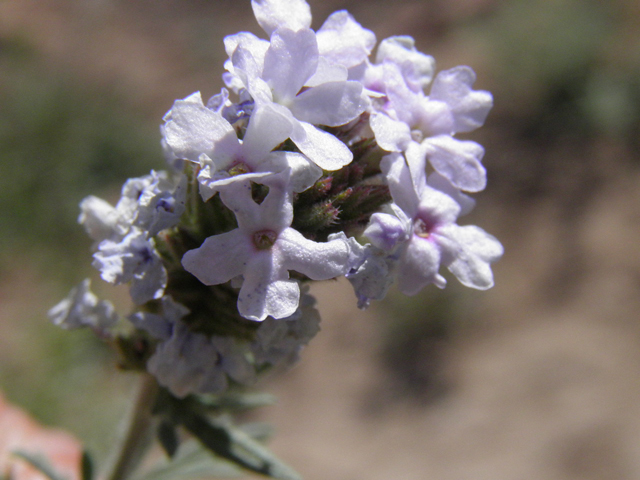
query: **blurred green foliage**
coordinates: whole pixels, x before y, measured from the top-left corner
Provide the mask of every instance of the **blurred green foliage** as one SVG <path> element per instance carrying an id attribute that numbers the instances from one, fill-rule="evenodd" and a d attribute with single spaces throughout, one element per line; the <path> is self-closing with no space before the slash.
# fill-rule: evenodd
<path id="1" fill-rule="evenodd" d="M 638 17 L 636 2 L 621 0 L 602 2 L 591 0 L 558 0 L 551 3 L 544 0 L 514 0 L 499 4 L 491 16 L 485 18 L 466 33 L 481 39 L 491 53 L 491 68 L 496 94 L 496 110 L 515 118 L 529 119 L 527 133 L 547 142 L 574 136 L 611 135 L 636 147 L 640 120 L 640 37 L 637 33 Z"/>
<path id="2" fill-rule="evenodd" d="M 78 203 L 86 194 L 106 195 L 118 191 L 125 178 L 146 174 L 152 168 L 164 168 L 157 126 L 135 112 L 115 92 L 99 90 L 75 80 L 71 72 L 55 71 L 45 67 L 38 53 L 22 38 L 0 38 L 0 103 L 2 110 L 0 117 L 0 232 L 0 265 L 13 262 L 17 249 L 33 258 L 37 256 L 45 263 L 68 260 L 82 251 L 86 257 L 89 243 L 76 220 L 79 212 Z"/>

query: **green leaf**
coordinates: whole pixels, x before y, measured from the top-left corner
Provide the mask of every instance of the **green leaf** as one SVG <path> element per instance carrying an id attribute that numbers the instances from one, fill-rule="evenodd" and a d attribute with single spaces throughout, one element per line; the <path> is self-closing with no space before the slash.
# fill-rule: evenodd
<path id="1" fill-rule="evenodd" d="M 92 480 L 94 471 L 93 464 L 93 460 L 90 455 L 88 451 L 84 450 L 82 455 L 81 462 L 81 476 L 82 480 Z"/>
<path id="2" fill-rule="evenodd" d="M 51 480 L 68 480 L 67 477 L 61 475 L 53 468 L 48 460 L 40 454 L 34 454 L 21 450 L 17 450 L 12 452 L 13 455 L 24 460 Z"/>
<path id="3" fill-rule="evenodd" d="M 160 465 L 145 473 L 134 477 L 133 480 L 182 480 L 199 479 L 213 477 L 229 478 L 242 476 L 245 473 L 239 468 L 230 462 L 212 456 L 209 451 L 204 449 L 202 445 L 195 441 L 188 441 L 181 444 L 178 453 L 171 459 L 165 459 Z"/>
<path id="4" fill-rule="evenodd" d="M 262 422 L 254 422 L 250 423 L 246 423 L 239 426 L 238 428 L 247 434 L 252 438 L 257 441 L 264 442 L 272 436 L 274 432 L 272 425 Z"/>
<path id="5" fill-rule="evenodd" d="M 159 424 L 157 433 L 160 444 L 167 454 L 170 459 L 175 455 L 179 445 L 179 439 L 175 427 L 171 422 L 163 421 Z"/>
<path id="6" fill-rule="evenodd" d="M 180 417 L 181 424 L 190 432 L 207 448 L 217 455 L 230 461 L 246 469 L 280 480 L 301 480 L 300 476 L 292 469 L 281 461 L 264 446 L 255 440 L 248 434 L 226 422 L 215 420 L 210 421 L 206 417 L 191 411 L 184 411 Z"/>
<path id="7" fill-rule="evenodd" d="M 276 401 L 276 397 L 270 394 L 264 393 L 230 393 L 220 396 L 200 396 L 196 397 L 198 403 L 208 409 L 233 412 L 253 409 L 274 404 Z"/>

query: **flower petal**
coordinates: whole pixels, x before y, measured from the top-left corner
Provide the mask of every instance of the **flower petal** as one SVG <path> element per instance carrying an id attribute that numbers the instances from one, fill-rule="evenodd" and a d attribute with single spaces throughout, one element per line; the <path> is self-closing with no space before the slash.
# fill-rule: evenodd
<path id="1" fill-rule="evenodd" d="M 293 314 L 297 309 L 300 295 L 300 290 L 297 281 L 288 279 L 288 274 L 282 267 L 277 256 L 265 251 L 253 257 L 250 265 L 243 274 L 244 280 L 238 298 L 238 311 L 244 318 L 261 321 L 270 315 L 277 319 L 287 317 Z"/>
<path id="2" fill-rule="evenodd" d="M 311 13 L 310 8 L 305 0 L 252 0 L 252 7 L 256 18 L 259 24 L 269 36 L 275 30 L 280 27 L 285 27 L 295 31 L 302 29 L 309 28 L 311 24 Z"/>
<path id="3" fill-rule="evenodd" d="M 182 258 L 182 264 L 186 270 L 195 276 L 206 285 L 214 285 L 226 282 L 232 278 L 242 274 L 246 268 L 252 249 L 248 238 L 237 228 L 232 231 L 207 238 L 199 248 L 187 251 Z"/>
<path id="4" fill-rule="evenodd" d="M 372 31 L 365 29 L 344 9 L 333 13 L 329 16 L 317 33 L 318 45 L 320 54 L 334 64 L 338 64 L 350 68 L 364 62 L 374 48 L 376 41 L 375 35 Z"/>
<path id="5" fill-rule="evenodd" d="M 268 103 L 272 101 L 272 94 L 271 90 L 267 84 L 260 76 L 263 70 L 264 56 L 260 57 L 254 53 L 243 44 L 239 44 L 231 57 L 232 75 L 235 79 L 231 79 L 234 86 L 237 79 L 246 88 L 256 103 Z"/>
<path id="6" fill-rule="evenodd" d="M 449 225 L 445 228 L 438 229 L 437 237 L 443 237 L 449 240 L 448 249 L 455 248 L 453 261 L 447 263 L 448 268 L 458 279 L 463 285 L 473 288 L 484 290 L 491 288 L 494 283 L 490 263 L 499 259 L 504 253 L 503 247 L 497 239 L 480 228 L 472 225 L 468 226 Z M 444 247 L 447 243 L 440 238 L 439 241 Z"/>
<path id="7" fill-rule="evenodd" d="M 275 173 L 284 171 L 287 167 L 291 169 L 290 178 L 288 186 L 292 191 L 299 193 L 311 187 L 322 175 L 322 169 L 308 159 L 303 155 L 295 152 L 277 151 L 267 156 L 261 164 L 261 168 Z"/>
<path id="8" fill-rule="evenodd" d="M 243 138 L 242 151 L 242 157 L 254 166 L 257 166 L 269 152 L 289 137 L 293 128 L 293 123 L 291 119 L 276 109 L 273 104 L 265 104 L 256 108 L 251 116 L 246 132 Z"/>
<path id="9" fill-rule="evenodd" d="M 249 32 L 240 32 L 233 35 L 229 35 L 224 38 L 224 44 L 227 55 L 231 58 L 236 49 L 240 45 L 253 54 L 253 58 L 257 61 L 260 66 L 260 71 L 262 68 L 264 56 L 269 46 L 269 42 Z"/>
<path id="10" fill-rule="evenodd" d="M 433 83 L 430 94 L 429 99 L 446 103 L 452 112 L 454 119 L 454 132 L 468 132 L 482 126 L 493 104 L 491 93 L 484 91 L 475 91 L 471 88 L 476 78 L 475 74 L 471 68 L 464 66 L 459 66 L 439 73 Z"/>
<path id="11" fill-rule="evenodd" d="M 83 199 L 80 203 L 81 214 L 79 216 L 78 223 L 82 224 L 85 230 L 90 237 L 98 242 L 114 236 L 120 234 L 124 233 L 123 228 L 120 224 L 120 216 L 118 211 L 110 204 L 104 200 L 91 195 Z"/>
<path id="12" fill-rule="evenodd" d="M 393 153 L 384 157 L 381 161 L 380 165 L 390 190 L 394 202 L 406 213 L 409 218 L 413 218 L 416 216 L 420 202 L 420 197 L 414 186 L 410 171 L 403 156 L 398 153 Z"/>
<path id="13" fill-rule="evenodd" d="M 425 187 L 420 198 L 420 203 L 417 216 L 423 220 L 429 223 L 434 227 L 440 225 L 454 224 L 460 212 L 460 206 L 455 200 L 448 195 L 440 191 L 425 185 Z"/>
<path id="14" fill-rule="evenodd" d="M 306 156 L 321 168 L 330 171 L 335 171 L 350 163 L 353 159 L 353 155 L 349 148 L 341 141 L 329 133 L 325 132 L 306 122 L 298 122 L 298 128 L 294 128 L 291 139 L 305 156 Z"/>
<path id="15" fill-rule="evenodd" d="M 197 92 L 183 100 L 177 100 L 172 108 L 165 118 L 167 122 L 164 129 L 165 140 L 168 147 L 177 157 L 187 159 L 197 163 L 200 155 L 204 153 L 211 157 L 215 147 L 218 151 L 226 152 L 233 148 L 233 145 L 238 143 L 237 137 L 233 128 L 220 114 L 207 108 L 203 103 L 200 93 Z"/>
<path id="16" fill-rule="evenodd" d="M 415 295 L 425 286 L 431 283 L 435 283 L 440 281 L 438 273 L 440 265 L 441 255 L 439 249 L 432 239 L 425 239 L 414 236 L 407 244 L 401 256 L 398 266 L 398 287 L 400 291 L 407 295 Z"/>
<path id="17" fill-rule="evenodd" d="M 370 118 L 370 125 L 375 135 L 377 144 L 383 149 L 390 152 L 400 152 L 405 150 L 411 140 L 411 134 L 409 126 L 405 123 L 391 118 L 385 114 L 379 113 L 373 113 Z"/>
<path id="18" fill-rule="evenodd" d="M 481 162 L 484 152 L 483 147 L 474 141 L 461 141 L 447 135 L 441 135 L 428 138 L 422 143 L 427 149 L 429 161 L 436 171 L 448 179 L 457 188 L 471 192 L 480 192 L 486 187 L 486 171 Z"/>
<path id="19" fill-rule="evenodd" d="M 406 241 L 410 232 L 410 224 L 405 216 L 405 221 L 399 217 L 385 213 L 378 212 L 371 215 L 369 224 L 363 233 L 371 242 L 375 247 L 389 252 L 396 248 L 400 242 Z"/>
<path id="20" fill-rule="evenodd" d="M 453 198 L 460 206 L 461 209 L 459 215 L 460 216 L 466 215 L 472 211 L 476 203 L 475 199 L 463 193 L 458 189 L 452 185 L 448 179 L 437 172 L 433 172 L 428 176 L 427 181 L 429 186 L 446 194 Z"/>
<path id="21" fill-rule="evenodd" d="M 287 228 L 280 235 L 274 246 L 282 256 L 284 269 L 296 271 L 305 275 L 314 280 L 324 280 L 345 274 L 348 268 L 349 250 L 347 243 L 341 237 L 327 242 L 315 242 L 307 239 L 295 229 Z"/>
<path id="22" fill-rule="evenodd" d="M 343 66 L 330 63 L 326 58 L 319 56 L 318 66 L 314 74 L 306 81 L 305 86 L 312 87 L 320 85 L 328 82 L 347 81 L 348 77 L 348 70 Z"/>
<path id="23" fill-rule="evenodd" d="M 295 31 L 284 28 L 280 28 L 271 35 L 271 44 L 265 55 L 262 77 L 268 84 L 273 92 L 274 98 L 278 103 L 289 104 L 299 92 L 306 82 L 316 71 L 318 64 L 318 49 L 315 34 L 312 30 L 306 29 Z"/>
<path id="24" fill-rule="evenodd" d="M 405 81 L 410 88 L 415 92 L 422 91 L 431 81 L 433 77 L 435 66 L 435 61 L 433 57 L 422 53 L 416 50 L 414 38 L 408 36 L 393 36 L 383 40 L 378 47 L 376 58 L 376 63 L 382 63 L 386 61 L 392 62 L 399 66 L 402 72 Z"/>
<path id="25" fill-rule="evenodd" d="M 344 125 L 359 116 L 365 109 L 367 102 L 362 93 L 362 86 L 359 82 L 348 81 L 346 82 L 329 82 L 309 89 L 296 96 L 291 106 L 291 110 L 294 116 L 300 120 L 316 125 L 337 126 Z"/>

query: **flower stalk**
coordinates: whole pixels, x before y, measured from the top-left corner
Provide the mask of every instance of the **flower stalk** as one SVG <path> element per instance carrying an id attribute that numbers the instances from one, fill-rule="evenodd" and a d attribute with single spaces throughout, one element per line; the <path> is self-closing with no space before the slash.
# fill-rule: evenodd
<path id="1" fill-rule="evenodd" d="M 148 373 L 142 373 L 139 377 L 134 400 L 127 415 L 120 438 L 105 471 L 99 480 L 127 480 L 138 467 L 151 443 L 155 423 L 152 412 L 159 389 L 156 379 Z"/>

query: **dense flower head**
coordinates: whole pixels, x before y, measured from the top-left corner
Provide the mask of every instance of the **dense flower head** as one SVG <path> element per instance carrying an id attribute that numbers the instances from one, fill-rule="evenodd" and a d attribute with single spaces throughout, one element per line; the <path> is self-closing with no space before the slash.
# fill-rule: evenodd
<path id="1" fill-rule="evenodd" d="M 492 105 L 491 93 L 473 88 L 477 76 L 467 65 L 437 72 L 434 58 L 418 50 L 412 37 L 396 36 L 381 40 L 374 55 L 376 37 L 344 10 L 331 14 L 317 32 L 311 29 L 311 11 L 305 0 L 251 0 L 256 20 L 265 33 L 262 37 L 245 32 L 225 37 L 225 88 L 205 102 L 199 91 L 175 101 L 161 125 L 162 145 L 170 170 L 128 180 L 115 207 L 93 195 L 82 201 L 79 220 L 95 243 L 94 265 L 109 284 L 128 284 L 136 310 L 120 322 L 129 325 L 131 342 L 112 334 L 120 349 L 137 348 L 135 355 L 177 398 L 193 393 L 220 393 L 233 384 L 250 384 L 265 370 L 294 362 L 301 348 L 317 333 L 319 320 L 307 284 L 344 276 L 352 283 L 360 309 L 384 297 L 394 282 L 404 294 L 413 295 L 429 284 L 445 287 L 442 269 L 447 268 L 463 285 L 482 290 L 493 286 L 491 266 L 504 252 L 498 240 L 477 226 L 458 226 L 458 219 L 476 206 L 471 195 L 487 187 L 482 145 L 458 137 L 482 126 Z M 50 313 L 55 322 L 68 328 L 87 325 L 108 330 L 115 322 L 112 307 L 93 296 L 85 283 Z"/>

